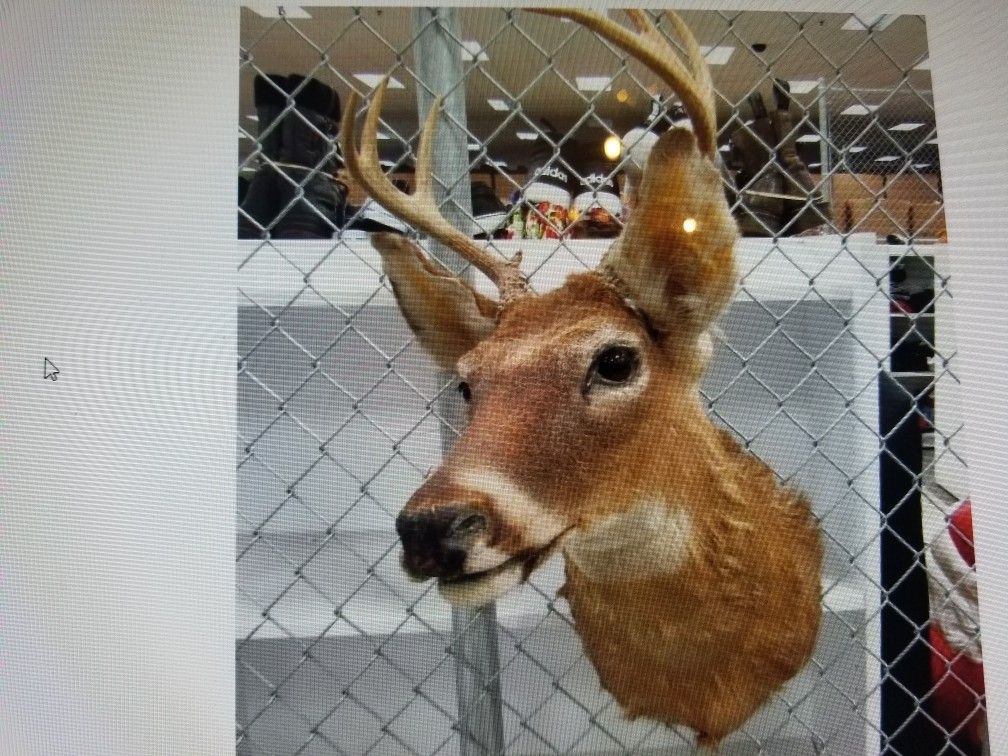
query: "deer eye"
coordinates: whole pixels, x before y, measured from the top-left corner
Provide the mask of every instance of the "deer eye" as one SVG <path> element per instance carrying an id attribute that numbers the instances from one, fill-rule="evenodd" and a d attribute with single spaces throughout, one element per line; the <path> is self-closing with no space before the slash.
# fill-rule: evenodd
<path id="1" fill-rule="evenodd" d="M 603 349 L 593 360 L 587 379 L 588 386 L 597 381 L 608 384 L 617 385 L 625 383 L 634 375 L 639 364 L 639 357 L 637 352 L 634 348 L 626 346 L 614 346 Z"/>
<path id="2" fill-rule="evenodd" d="M 471 389 L 468 383 L 462 380 L 459 384 L 457 388 L 463 399 L 468 404 L 471 400 Z"/>

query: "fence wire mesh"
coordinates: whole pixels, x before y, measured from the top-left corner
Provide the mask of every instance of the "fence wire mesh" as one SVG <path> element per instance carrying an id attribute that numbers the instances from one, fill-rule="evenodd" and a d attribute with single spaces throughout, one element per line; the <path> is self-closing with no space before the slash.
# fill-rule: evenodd
<path id="1" fill-rule="evenodd" d="M 441 126 L 469 160 L 458 175 L 438 174 L 446 214 L 508 256 L 521 246 L 533 289 L 552 289 L 567 273 L 594 265 L 620 227 L 619 195 L 644 134 L 680 117 L 653 74 L 585 29 L 517 9 L 441 10 L 252 5 L 242 8 L 239 227 L 237 605 L 237 748 L 240 753 L 396 754 L 687 753 L 694 749 L 691 733 L 644 721 L 626 721 L 584 657 L 565 602 L 555 596 L 563 575 L 552 563 L 489 614 L 454 615 L 430 585 L 410 583 L 401 572 L 394 520 L 403 503 L 441 460 L 446 439 L 459 432 L 454 380 L 436 371 L 403 322 L 366 232 L 398 225 L 344 175 L 335 133 L 350 90 L 367 97 L 382 76 L 393 77 L 381 125 L 380 155 L 393 179 L 411 186 L 422 101 L 447 93 L 461 108 Z M 713 418 L 811 498 L 826 541 L 822 631 L 810 666 L 723 746 L 726 753 L 972 753 L 972 719 L 950 725 L 932 703 L 940 686 L 961 680 L 956 666 L 942 684 L 929 678 L 929 619 L 954 594 L 970 591 L 968 571 L 928 599 L 925 569 L 954 504 L 966 495 L 965 465 L 957 454 L 956 379 L 938 149 L 923 17 L 704 11 L 683 13 L 712 63 L 726 190 L 746 237 L 739 244 L 741 287 L 725 318 L 702 394 Z M 423 63 L 447 49 L 457 63 L 439 75 Z M 601 147 L 608 135 L 623 138 L 623 154 L 608 160 Z M 542 186 L 555 173 L 568 174 L 563 193 Z M 980 631 L 974 607 L 964 618 L 978 646 Z M 482 643 L 494 661 L 474 663 L 471 650 Z M 459 670 L 469 668 L 483 687 L 462 685 Z"/>

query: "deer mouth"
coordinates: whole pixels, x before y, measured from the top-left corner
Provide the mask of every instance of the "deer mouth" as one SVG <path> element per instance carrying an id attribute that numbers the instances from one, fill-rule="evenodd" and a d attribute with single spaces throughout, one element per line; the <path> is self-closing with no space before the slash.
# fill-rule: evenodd
<path id="1" fill-rule="evenodd" d="M 457 585 L 469 583 L 475 583 L 493 578 L 516 568 L 522 568 L 525 580 L 532 569 L 525 570 L 527 556 L 519 555 L 508 559 L 496 566 L 476 572 L 462 574 L 454 576 L 445 576 L 438 578 L 438 583 L 442 585 Z"/>
<path id="2" fill-rule="evenodd" d="M 527 581 L 532 572 L 555 552 L 561 540 L 572 528 L 567 528 L 542 547 L 525 549 L 495 566 L 484 570 L 452 576 L 439 577 L 437 581 L 439 589 L 449 602 L 457 605 L 480 606 L 502 595 L 511 589 Z"/>

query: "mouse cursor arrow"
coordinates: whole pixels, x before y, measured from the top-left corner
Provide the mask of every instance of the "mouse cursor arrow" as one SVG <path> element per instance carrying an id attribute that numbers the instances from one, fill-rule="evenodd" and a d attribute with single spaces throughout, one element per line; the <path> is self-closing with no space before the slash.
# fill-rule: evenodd
<path id="1" fill-rule="evenodd" d="M 44 358 L 44 378 L 56 381 L 60 371 L 48 358 Z"/>

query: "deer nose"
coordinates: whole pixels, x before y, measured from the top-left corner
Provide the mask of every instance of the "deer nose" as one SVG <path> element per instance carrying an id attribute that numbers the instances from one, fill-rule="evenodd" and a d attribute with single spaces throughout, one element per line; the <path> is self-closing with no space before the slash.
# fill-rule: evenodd
<path id="1" fill-rule="evenodd" d="M 449 578 L 461 575 L 472 538 L 488 528 L 488 519 L 483 513 L 471 507 L 455 504 L 417 512 L 401 512 L 396 521 L 396 529 L 403 546 L 403 567 L 411 576 L 419 578 Z"/>

